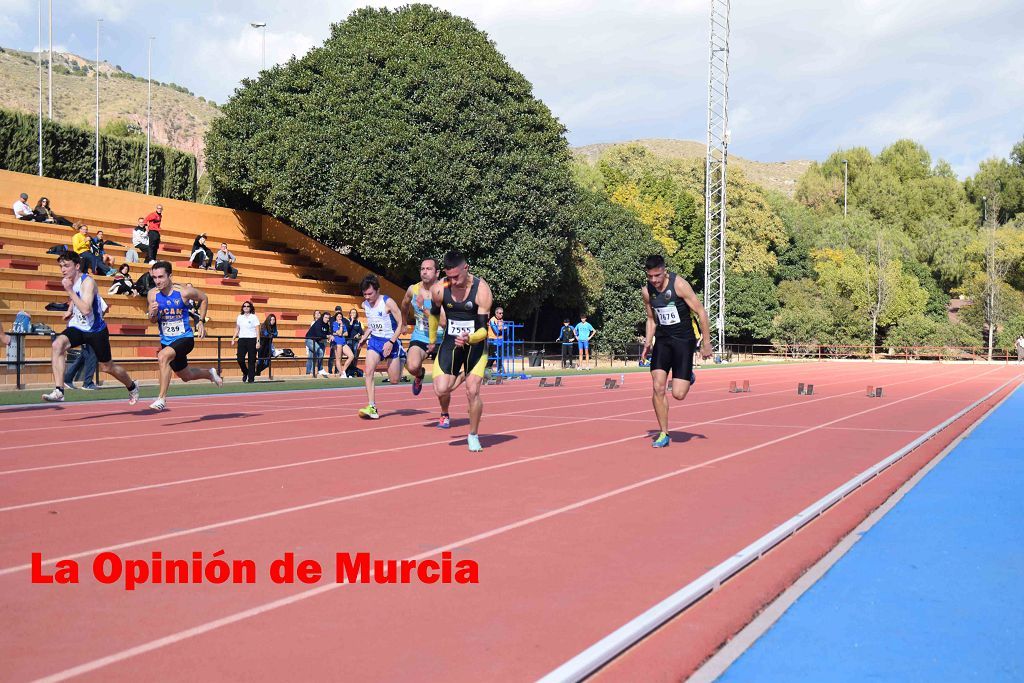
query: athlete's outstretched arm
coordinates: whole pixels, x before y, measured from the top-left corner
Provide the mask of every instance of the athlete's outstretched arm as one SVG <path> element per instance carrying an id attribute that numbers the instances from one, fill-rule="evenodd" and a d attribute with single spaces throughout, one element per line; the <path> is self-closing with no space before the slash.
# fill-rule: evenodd
<path id="1" fill-rule="evenodd" d="M 710 339 L 710 327 L 708 315 L 706 310 L 688 282 L 680 277 L 676 277 L 676 294 L 684 300 L 692 311 L 698 315 L 698 321 L 702 337 L 701 346 L 701 356 L 706 359 L 713 355 Z"/>

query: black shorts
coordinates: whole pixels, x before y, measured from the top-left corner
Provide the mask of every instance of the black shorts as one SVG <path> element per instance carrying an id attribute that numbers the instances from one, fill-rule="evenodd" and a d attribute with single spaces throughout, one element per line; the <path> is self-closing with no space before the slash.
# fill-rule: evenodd
<path id="1" fill-rule="evenodd" d="M 98 363 L 106 363 L 112 361 L 112 356 L 109 338 L 109 330 L 106 327 L 98 332 L 85 332 L 76 328 L 67 328 L 60 334 L 68 338 L 72 347 L 77 347 L 82 345 L 86 345 L 90 347 L 96 355 Z"/>
<path id="2" fill-rule="evenodd" d="M 696 339 L 690 339 L 674 337 L 658 337 L 655 342 L 650 365 L 651 371 L 662 370 L 671 373 L 673 379 L 689 381 L 693 370 L 693 360 L 697 345 Z"/>
<path id="3" fill-rule="evenodd" d="M 471 373 L 483 378 L 487 359 L 486 349 L 487 345 L 483 343 L 473 344 L 467 344 L 462 347 L 456 347 L 454 337 L 446 335 L 440 346 L 438 347 L 435 362 L 434 375 L 441 374 L 456 376 L 464 372 L 468 378 Z"/>
<path id="4" fill-rule="evenodd" d="M 161 344 L 161 350 L 168 347 L 174 349 L 176 355 L 169 365 L 174 372 L 179 372 L 185 369 L 188 365 L 188 355 L 194 348 L 194 337 L 185 337 L 176 340 L 169 345 Z"/>
<path id="5" fill-rule="evenodd" d="M 408 344 L 409 349 L 413 348 L 413 347 L 422 349 L 425 353 L 425 358 L 431 360 L 435 358 L 439 348 L 436 345 L 433 352 L 427 352 L 428 344 L 420 340 L 410 340 Z"/>

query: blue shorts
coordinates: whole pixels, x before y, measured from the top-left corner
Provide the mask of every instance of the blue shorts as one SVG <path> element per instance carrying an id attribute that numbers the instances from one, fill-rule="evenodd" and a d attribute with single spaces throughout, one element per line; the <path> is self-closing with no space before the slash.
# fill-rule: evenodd
<path id="1" fill-rule="evenodd" d="M 368 339 L 368 344 L 367 348 L 377 353 L 383 359 L 387 359 L 396 358 L 400 356 L 402 349 L 401 341 L 394 342 L 390 356 L 384 356 L 383 347 L 390 340 L 387 338 L 371 336 Z"/>
<path id="2" fill-rule="evenodd" d="M 589 350 L 589 340 L 578 340 L 579 348 L 580 352 L 581 351 Z"/>

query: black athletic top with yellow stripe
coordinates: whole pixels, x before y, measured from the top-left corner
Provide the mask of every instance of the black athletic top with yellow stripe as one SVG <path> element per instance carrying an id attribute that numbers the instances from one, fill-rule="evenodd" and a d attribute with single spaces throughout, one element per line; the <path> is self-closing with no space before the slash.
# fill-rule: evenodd
<path id="1" fill-rule="evenodd" d="M 456 301 L 451 293 L 450 283 L 446 283 L 443 290 L 442 307 L 445 313 L 446 322 L 445 335 L 436 354 L 434 372 L 435 376 L 442 374 L 456 376 L 464 372 L 467 376 L 471 374 L 483 377 L 487 361 L 486 344 L 467 344 L 461 347 L 455 346 L 455 339 L 462 333 L 472 334 L 478 328 L 478 306 L 476 301 L 480 280 L 475 275 L 465 301 Z"/>
<path id="2" fill-rule="evenodd" d="M 651 307 L 654 313 L 656 323 L 655 338 L 663 338 L 696 339 L 690 308 L 684 300 L 675 292 L 676 274 L 668 271 L 666 290 L 659 292 L 648 282 L 647 287 Z"/>
<path id="3" fill-rule="evenodd" d="M 442 306 L 445 313 L 447 324 L 445 331 L 445 339 L 457 337 L 461 333 L 472 334 L 477 328 L 478 305 L 476 300 L 481 278 L 474 276 L 465 301 L 455 301 L 449 282 L 443 287 Z"/>

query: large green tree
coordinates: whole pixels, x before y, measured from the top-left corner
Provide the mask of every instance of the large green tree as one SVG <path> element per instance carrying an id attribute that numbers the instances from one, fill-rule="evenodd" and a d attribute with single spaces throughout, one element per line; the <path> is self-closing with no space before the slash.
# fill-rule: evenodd
<path id="1" fill-rule="evenodd" d="M 485 35 L 469 21 L 426 5 L 409 5 L 396 10 L 364 8 L 334 26 L 326 42 L 303 57 L 263 72 L 258 80 L 246 80 L 229 101 L 207 137 L 208 166 L 216 198 L 229 206 L 259 208 L 334 246 L 351 245 L 356 253 L 395 278 L 415 276 L 420 258 L 456 248 L 465 252 L 476 270 L 490 280 L 498 301 L 522 315 L 541 303 L 556 273 L 561 272 L 572 251 L 570 209 L 575 196 L 563 127 L 533 94 L 530 83 L 510 66 Z"/>

